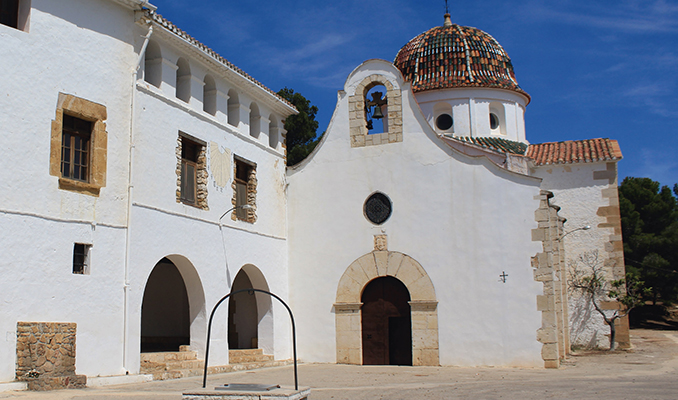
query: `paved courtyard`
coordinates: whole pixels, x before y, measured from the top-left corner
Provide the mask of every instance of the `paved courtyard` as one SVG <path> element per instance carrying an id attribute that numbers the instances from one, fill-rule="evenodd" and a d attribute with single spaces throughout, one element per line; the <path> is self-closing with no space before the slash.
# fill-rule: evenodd
<path id="1" fill-rule="evenodd" d="M 584 352 L 571 356 L 559 370 L 516 368 L 399 367 L 381 366 L 356 366 L 325 364 L 303 364 L 299 366 L 300 385 L 312 387 L 311 400 L 393 399 L 552 399 L 566 398 L 573 399 L 678 399 L 678 331 L 632 330 L 633 350 L 614 352 Z M 196 377 L 177 380 L 49 392 L 0 392 L 0 399 L 35 399 L 76 400 L 99 399 L 180 400 L 182 391 L 200 387 L 202 378 Z M 293 366 L 287 366 L 252 371 L 209 376 L 207 388 L 226 383 L 263 383 L 293 385 Z"/>

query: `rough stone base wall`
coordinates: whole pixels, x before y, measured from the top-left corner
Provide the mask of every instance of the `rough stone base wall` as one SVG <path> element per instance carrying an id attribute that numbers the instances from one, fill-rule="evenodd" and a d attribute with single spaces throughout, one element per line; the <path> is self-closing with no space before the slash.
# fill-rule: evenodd
<path id="1" fill-rule="evenodd" d="M 86 387 L 86 375 L 71 375 L 73 376 L 49 377 L 44 377 L 28 380 L 27 385 L 27 389 L 33 391 L 43 391 L 63 389 L 78 389 Z"/>
<path id="2" fill-rule="evenodd" d="M 16 376 L 17 380 L 27 381 L 29 390 L 48 390 L 64 388 L 73 388 L 84 387 L 86 383 L 86 375 L 75 375 L 76 333 L 77 324 L 71 323 L 36 322 L 17 322 L 17 355 Z"/>

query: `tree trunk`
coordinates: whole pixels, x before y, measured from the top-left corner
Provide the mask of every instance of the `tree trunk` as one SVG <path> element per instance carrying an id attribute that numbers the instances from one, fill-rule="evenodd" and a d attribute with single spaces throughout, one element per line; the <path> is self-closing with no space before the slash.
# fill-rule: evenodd
<path id="1" fill-rule="evenodd" d="M 615 350 L 616 344 L 616 324 L 615 326 L 616 317 L 613 317 L 608 323 L 610 327 L 610 346 L 609 351 L 611 351 Z"/>

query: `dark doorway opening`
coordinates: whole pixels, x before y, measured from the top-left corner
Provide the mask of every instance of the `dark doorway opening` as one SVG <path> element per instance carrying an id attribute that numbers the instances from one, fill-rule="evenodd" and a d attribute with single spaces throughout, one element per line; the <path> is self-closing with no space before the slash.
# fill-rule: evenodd
<path id="1" fill-rule="evenodd" d="M 179 351 L 179 345 L 190 345 L 190 311 L 188 297 L 184 281 L 177 267 L 168 258 L 164 258 L 155 265 L 148 279 L 144 293 L 141 314 L 141 352 Z"/>
<path id="2" fill-rule="evenodd" d="M 388 276 L 375 279 L 366 286 L 361 297 L 362 305 L 361 310 L 363 365 L 412 365 L 411 315 L 409 302 L 410 298 L 409 292 L 404 284 L 398 279 Z"/>
<path id="3" fill-rule="evenodd" d="M 242 292 L 234 295 L 229 298 L 228 337 L 229 349 L 233 350 L 240 349 L 254 349 L 258 348 L 258 324 L 259 322 L 257 300 L 254 292 Z M 253 288 L 250 278 L 245 271 L 241 269 L 236 276 L 232 286 L 231 293 L 239 290 Z"/>

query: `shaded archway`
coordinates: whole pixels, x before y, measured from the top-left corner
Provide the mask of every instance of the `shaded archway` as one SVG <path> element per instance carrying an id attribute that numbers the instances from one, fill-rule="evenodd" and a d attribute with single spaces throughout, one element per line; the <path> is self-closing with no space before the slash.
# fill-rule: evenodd
<path id="1" fill-rule="evenodd" d="M 410 307 L 410 295 L 405 285 L 399 280 L 389 275 L 372 280 L 365 288 L 361 297 L 362 304 L 361 311 L 362 342 L 363 348 L 363 365 L 412 365 L 412 345 Z"/>
<path id="2" fill-rule="evenodd" d="M 363 289 L 373 280 L 380 277 L 396 277 L 407 289 L 410 295 L 411 337 L 412 365 L 439 365 L 438 327 L 437 318 L 437 301 L 434 287 L 426 271 L 416 260 L 402 253 L 385 251 L 374 251 L 356 259 L 346 270 L 338 283 L 336 302 L 334 306 L 336 322 L 336 340 L 337 362 L 349 364 L 363 364 L 363 351 L 361 313 Z"/>
<path id="3" fill-rule="evenodd" d="M 229 349 L 242 349 L 261 348 L 265 354 L 273 354 L 273 319 L 271 298 L 261 293 L 251 292 L 237 293 L 229 299 L 228 335 Z M 253 288 L 269 291 L 269 287 L 263 274 L 258 268 L 249 264 L 242 267 L 234 279 L 231 292 L 244 289 Z"/>
<path id="4" fill-rule="evenodd" d="M 187 290 L 181 274 L 173 262 L 166 258 L 162 258 L 156 265 L 148 278 L 144 292 L 141 314 L 141 352 L 166 351 L 178 351 L 180 345 L 190 345 L 190 308 Z"/>

